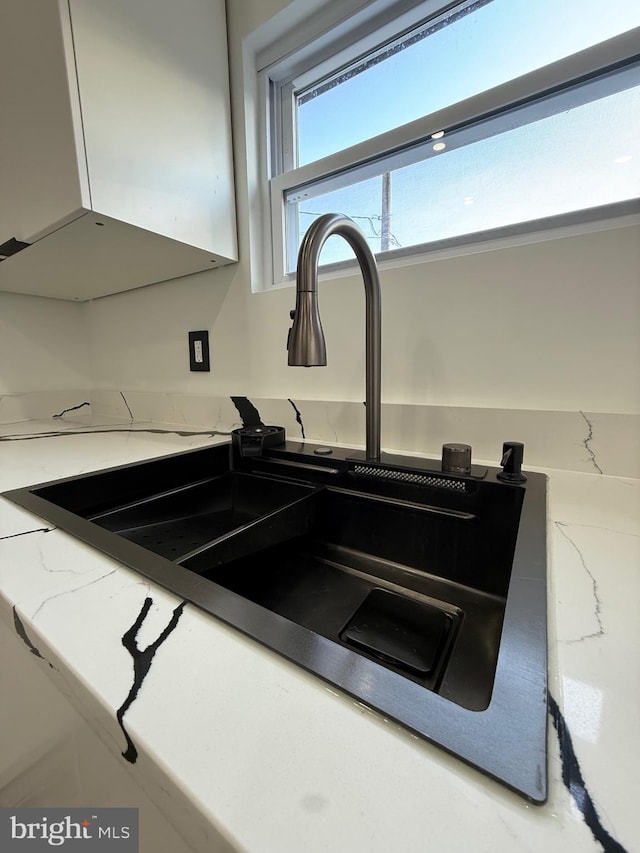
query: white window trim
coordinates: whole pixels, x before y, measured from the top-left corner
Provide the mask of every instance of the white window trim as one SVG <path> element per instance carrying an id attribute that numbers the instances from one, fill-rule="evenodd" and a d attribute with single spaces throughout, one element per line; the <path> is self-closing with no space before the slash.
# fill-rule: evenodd
<path id="1" fill-rule="evenodd" d="M 286 271 L 286 207 L 283 194 L 299 186 L 356 168 L 365 175 L 369 162 L 423 140 L 438 131 L 470 123 L 517 104 L 523 104 L 550 90 L 593 76 L 595 72 L 637 58 L 640 31 L 639 27 L 448 107 L 302 167 L 292 168 L 292 155 L 285 154 L 281 163 L 272 163 L 270 150 L 262 152 L 271 176 L 263 201 L 263 211 L 270 224 L 270 240 L 267 248 L 268 264 L 265 280 L 269 287 L 291 285 L 295 277 Z M 640 222 L 640 201 L 630 201 L 511 226 L 377 255 L 381 269 L 487 250 L 506 245 L 515 245 Z M 380 26 L 392 25 L 395 31 L 407 29 L 425 16 L 425 5 L 416 10 L 415 3 L 380 0 L 350 17 L 346 15 L 337 26 L 329 25 L 323 15 L 324 37 L 309 35 L 302 41 L 314 43 L 314 73 L 320 62 L 329 61 L 336 66 L 336 37 L 342 45 L 341 63 L 353 59 L 379 40 Z M 283 113 L 276 120 L 295 122 L 293 110 L 282 109 L 282 99 L 271 97 L 274 64 L 279 69 L 274 81 L 292 79 L 298 68 L 309 67 L 308 53 L 303 67 L 294 46 L 287 44 L 287 55 L 296 59 L 278 60 L 273 50 L 262 52 L 257 58 L 259 74 L 262 116 L 266 116 L 270 101 Z M 351 274 L 354 264 L 352 260 L 323 268 L 323 275 Z M 429 6 L 434 14 L 453 4 L 437 0 L 431 0 Z M 354 31 L 362 32 L 364 14 L 366 18 L 365 38 L 353 43 Z M 353 0 L 349 6 L 363 5 Z M 373 168 L 379 175 L 379 164 Z"/>

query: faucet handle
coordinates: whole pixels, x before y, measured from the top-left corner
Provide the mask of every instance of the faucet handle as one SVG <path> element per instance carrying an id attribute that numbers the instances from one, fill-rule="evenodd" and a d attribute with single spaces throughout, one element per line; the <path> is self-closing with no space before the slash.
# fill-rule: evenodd
<path id="1" fill-rule="evenodd" d="M 292 330 L 294 329 L 292 325 L 288 330 L 286 346 L 286 350 L 288 351 L 290 346 L 290 342 Z M 295 320 L 296 313 L 296 309 L 291 309 L 289 313 L 291 321 Z"/>

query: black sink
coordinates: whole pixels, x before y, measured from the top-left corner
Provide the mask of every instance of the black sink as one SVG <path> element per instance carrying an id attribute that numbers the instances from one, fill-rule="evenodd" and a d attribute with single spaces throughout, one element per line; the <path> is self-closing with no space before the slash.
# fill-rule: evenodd
<path id="1" fill-rule="evenodd" d="M 546 477 L 529 473 L 523 485 L 500 482 L 497 469 L 473 467 L 469 475 L 449 475 L 434 461 L 383 454 L 380 462 L 368 462 L 358 451 L 287 442 L 244 457 L 225 444 L 7 492 L 4 496 L 39 515 L 181 596 L 539 803 L 546 800 Z"/>

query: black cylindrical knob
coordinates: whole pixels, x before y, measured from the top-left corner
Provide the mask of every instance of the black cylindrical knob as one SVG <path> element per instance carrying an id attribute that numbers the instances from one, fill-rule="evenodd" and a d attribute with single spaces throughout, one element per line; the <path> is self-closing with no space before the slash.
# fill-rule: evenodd
<path id="1" fill-rule="evenodd" d="M 471 471 L 471 455 L 472 449 L 470 445 L 453 443 L 449 443 L 442 446 L 442 472 L 465 474 Z"/>
<path id="2" fill-rule="evenodd" d="M 503 447 L 501 463 L 500 463 L 504 470 L 497 475 L 499 479 L 510 482 L 525 482 L 526 478 L 522 473 L 522 466 L 524 454 L 524 444 L 520 442 L 512 441 L 503 442 Z"/>

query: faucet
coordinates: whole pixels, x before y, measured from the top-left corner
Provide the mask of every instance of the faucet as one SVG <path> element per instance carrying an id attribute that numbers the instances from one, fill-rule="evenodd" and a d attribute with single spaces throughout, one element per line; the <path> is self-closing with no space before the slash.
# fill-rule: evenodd
<path id="1" fill-rule="evenodd" d="M 363 233 L 353 220 L 341 214 L 329 213 L 321 216 L 312 223 L 303 238 L 298 255 L 295 310 L 290 313 L 293 323 L 287 344 L 289 366 L 325 366 L 327 362 L 325 341 L 318 306 L 318 262 L 321 249 L 328 238 L 334 234 L 339 234 L 349 243 L 357 258 L 363 278 L 365 291 L 366 337 L 366 399 L 366 460 L 380 461 L 381 379 L 381 291 L 376 261 Z"/>

